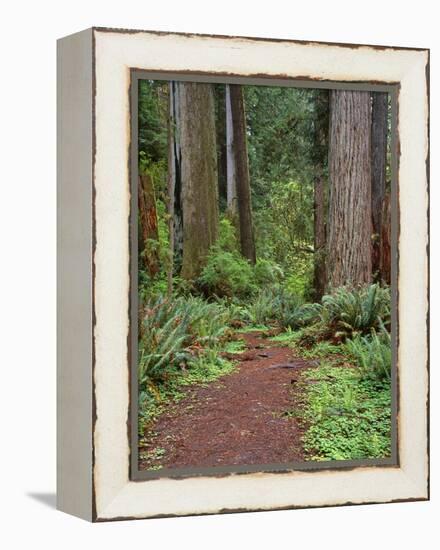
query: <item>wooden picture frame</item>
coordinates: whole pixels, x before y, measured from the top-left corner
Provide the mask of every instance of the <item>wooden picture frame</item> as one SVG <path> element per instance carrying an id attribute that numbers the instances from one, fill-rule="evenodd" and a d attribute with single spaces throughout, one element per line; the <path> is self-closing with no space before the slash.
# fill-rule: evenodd
<path id="1" fill-rule="evenodd" d="M 429 85 L 429 50 L 327 43 L 92 28 L 59 40 L 58 47 L 58 509 L 91 521 L 282 509 L 429 499 L 429 452 L 428 435 L 429 381 L 428 327 Z M 394 247 L 394 375 L 395 453 L 390 461 L 302 466 L 238 468 L 216 473 L 210 471 L 169 473 L 149 477 L 139 475 L 133 441 L 137 432 L 133 364 L 138 339 L 134 326 L 133 216 L 137 206 L 133 191 L 137 153 L 133 144 L 136 131 L 134 84 L 144 74 L 166 80 L 177 76 L 182 80 L 381 90 L 391 92 L 395 102 L 395 182 L 392 200 Z"/>

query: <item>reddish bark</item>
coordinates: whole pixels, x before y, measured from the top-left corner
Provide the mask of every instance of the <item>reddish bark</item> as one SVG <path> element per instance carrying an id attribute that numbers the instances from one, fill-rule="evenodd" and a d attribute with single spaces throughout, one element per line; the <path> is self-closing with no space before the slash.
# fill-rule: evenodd
<path id="1" fill-rule="evenodd" d="M 219 216 L 218 207 L 218 188 L 215 110 L 213 88 L 211 84 L 188 82 L 180 82 L 179 87 L 179 106 L 180 110 L 178 130 L 181 150 L 181 190 L 183 230 L 183 247 L 181 276 L 187 280 L 194 280 L 200 275 L 211 247 L 217 241 Z"/>
<path id="2" fill-rule="evenodd" d="M 314 194 L 314 249 L 315 253 L 314 264 L 314 290 L 315 294 L 314 299 L 319 302 L 325 291 L 327 281 L 325 257 L 326 239 L 326 218 L 325 183 L 322 176 L 315 177 Z"/>
<path id="3" fill-rule="evenodd" d="M 384 198 L 382 213 L 381 238 L 380 239 L 380 270 L 382 281 L 388 284 L 391 284 L 391 205 L 390 194 L 388 191 Z"/>
<path id="4" fill-rule="evenodd" d="M 256 261 L 256 255 L 253 222 L 248 153 L 247 144 L 245 108 L 243 92 L 242 86 L 233 84 L 229 86 L 230 94 L 230 102 L 233 131 L 233 146 L 235 169 L 236 193 L 238 201 L 238 211 L 239 219 L 241 251 L 244 257 L 248 259 L 254 265 Z"/>
<path id="5" fill-rule="evenodd" d="M 383 279 L 383 275 L 380 270 L 381 260 L 380 256 L 381 252 L 382 214 L 386 189 L 387 136 L 388 96 L 387 92 L 372 92 L 372 116 L 371 139 L 372 169 L 372 190 L 371 194 L 372 204 L 372 230 L 373 234 L 372 245 L 372 269 L 374 277 L 378 280 Z"/>
<path id="6" fill-rule="evenodd" d="M 142 248 L 144 252 L 144 259 L 145 265 L 151 277 L 153 277 L 158 273 L 159 269 L 158 238 L 158 224 L 154 188 L 152 179 L 149 174 L 144 174 L 139 177 L 138 199 L 139 209 L 139 217 L 141 229 L 142 243 Z"/>
<path id="7" fill-rule="evenodd" d="M 331 90 L 331 110 L 329 152 L 329 167 L 330 183 L 328 249 L 327 263 L 329 283 L 330 287 L 334 288 L 344 285 L 356 285 L 370 283 L 372 279 L 372 256 L 371 243 L 372 227 L 371 204 L 371 104 L 369 92 L 357 91 Z"/>

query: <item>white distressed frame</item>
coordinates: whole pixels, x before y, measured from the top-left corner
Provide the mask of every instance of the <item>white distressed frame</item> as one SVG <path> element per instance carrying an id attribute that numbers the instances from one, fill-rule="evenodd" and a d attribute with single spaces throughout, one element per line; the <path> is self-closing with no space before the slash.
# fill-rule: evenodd
<path id="1" fill-rule="evenodd" d="M 430 53 L 426 50 L 398 49 L 223 37 L 94 29 L 89 32 L 94 71 L 94 160 L 93 183 L 95 195 L 93 228 L 95 237 L 93 266 L 94 370 L 93 477 L 85 492 L 93 501 L 92 512 L 72 512 L 96 520 L 213 513 L 235 510 L 256 510 L 421 499 L 429 497 L 427 436 L 428 370 L 427 329 L 428 301 L 428 175 L 428 106 L 427 71 Z M 232 74 L 246 76 L 267 75 L 276 78 L 308 78 L 339 81 L 399 83 L 398 126 L 400 149 L 398 180 L 400 221 L 399 250 L 399 339 L 398 354 L 399 376 L 399 467 L 363 467 L 347 470 L 294 471 L 289 473 L 254 473 L 216 477 L 135 481 L 129 479 L 129 432 L 127 428 L 129 405 L 128 333 L 129 329 L 129 223 L 130 197 L 129 160 L 130 123 L 129 91 L 131 68 L 154 71 Z"/>

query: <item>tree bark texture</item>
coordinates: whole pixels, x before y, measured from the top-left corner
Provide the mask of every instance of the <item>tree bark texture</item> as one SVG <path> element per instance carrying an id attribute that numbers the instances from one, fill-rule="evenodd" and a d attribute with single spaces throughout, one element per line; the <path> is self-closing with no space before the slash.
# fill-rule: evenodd
<path id="1" fill-rule="evenodd" d="M 158 273 L 160 266 L 159 262 L 158 243 L 158 225 L 154 187 L 152 177 L 148 174 L 144 174 L 139 177 L 138 196 L 139 217 L 140 221 L 142 240 L 142 248 L 144 252 L 144 262 L 150 276 L 153 277 Z"/>
<path id="2" fill-rule="evenodd" d="M 240 226 L 238 210 L 237 184 L 236 179 L 236 165 L 234 145 L 233 124 L 230 89 L 230 85 L 225 85 L 225 111 L 226 133 L 226 196 L 227 208 L 226 213 L 232 224 L 234 226 L 237 238 L 237 242 L 240 242 Z"/>
<path id="3" fill-rule="evenodd" d="M 381 276 L 381 281 L 387 284 L 391 284 L 391 196 L 390 192 L 387 192 L 384 198 L 382 210 L 382 218 L 380 242 L 380 261 L 379 268 Z"/>
<path id="4" fill-rule="evenodd" d="M 312 159 L 315 173 L 314 182 L 314 280 L 313 284 L 315 301 L 319 302 L 325 292 L 327 284 L 326 259 L 327 221 L 328 190 L 327 177 L 328 145 L 329 119 L 329 92 L 326 90 L 315 90 L 314 107 L 314 121 L 313 144 Z"/>
<path id="5" fill-rule="evenodd" d="M 382 220 L 382 213 L 386 190 L 387 139 L 388 94 L 385 92 L 372 92 L 372 118 L 371 141 L 372 165 L 372 231 L 373 235 L 372 244 L 372 271 L 375 279 L 379 280 L 383 279 L 380 268 L 381 261 L 380 254 L 381 250 Z"/>
<path id="6" fill-rule="evenodd" d="M 319 301 L 324 293 L 327 284 L 326 269 L 326 199 L 325 195 L 326 187 L 324 178 L 321 174 L 315 177 L 314 188 L 314 286 L 314 297 L 315 301 Z"/>
<path id="7" fill-rule="evenodd" d="M 229 213 L 236 214 L 238 207 L 236 176 L 235 163 L 234 144 L 233 127 L 233 123 L 231 105 L 230 85 L 226 84 L 226 91 L 226 150 L 227 154 L 226 158 L 227 172 L 227 206 Z"/>
<path id="8" fill-rule="evenodd" d="M 236 188 L 238 201 L 238 207 L 241 251 L 244 257 L 254 264 L 256 261 L 256 255 L 253 224 L 252 214 L 251 195 L 249 171 L 246 128 L 245 110 L 243 92 L 241 85 L 229 85 L 233 134 L 233 144 L 235 167 Z"/>
<path id="9" fill-rule="evenodd" d="M 200 273 L 210 248 L 215 242 L 218 236 L 218 189 L 216 137 L 214 101 L 212 85 L 199 83 L 186 82 L 179 84 L 180 108 L 180 118 L 179 123 L 180 137 L 183 228 L 183 252 L 181 276 L 188 280 L 196 278 Z"/>
<path id="10" fill-rule="evenodd" d="M 225 85 L 218 84 L 214 86 L 214 93 L 216 113 L 216 130 L 217 152 L 218 181 L 219 197 L 223 203 L 227 198 L 227 156 L 226 133 L 226 103 L 225 99 L 226 89 Z"/>
<path id="11" fill-rule="evenodd" d="M 372 282 L 372 272 L 371 235 L 372 231 L 371 210 L 371 101 L 369 92 L 332 90 L 330 98 L 329 170 L 330 182 L 328 247 L 327 264 L 330 288 L 334 288 L 343 285 L 353 286 Z"/>
<path id="12" fill-rule="evenodd" d="M 170 251 L 174 264 L 180 264 L 182 255 L 183 245 L 183 222 L 182 199 L 181 163 L 180 124 L 180 104 L 179 83 L 171 81 L 169 84 L 169 120 L 168 143 L 168 205 L 170 244 Z"/>

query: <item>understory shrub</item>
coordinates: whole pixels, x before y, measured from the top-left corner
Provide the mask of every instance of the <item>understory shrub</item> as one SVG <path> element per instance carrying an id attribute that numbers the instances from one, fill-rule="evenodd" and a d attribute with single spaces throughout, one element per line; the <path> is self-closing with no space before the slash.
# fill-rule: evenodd
<path id="1" fill-rule="evenodd" d="M 276 263 L 270 261 L 266 259 L 257 259 L 256 263 L 254 267 L 254 271 L 255 281 L 260 287 L 274 285 L 280 283 L 284 277 L 284 273 L 281 267 Z"/>
<path id="2" fill-rule="evenodd" d="M 222 297 L 236 297 L 245 298 L 256 292 L 257 288 L 255 283 L 253 269 L 249 262 L 245 259 L 237 252 L 230 252 L 221 250 L 216 244 L 211 250 L 207 258 L 207 262 L 200 275 L 197 281 L 197 286 L 201 288 L 207 295 L 212 294 Z"/>
<path id="3" fill-rule="evenodd" d="M 220 219 L 219 226 L 219 230 L 218 239 L 216 244 L 219 249 L 224 251 L 231 252 L 235 252 L 239 249 L 236 229 L 231 221 L 228 217 L 224 217 Z"/>
<path id="4" fill-rule="evenodd" d="M 258 259 L 254 266 L 240 254 L 235 229 L 230 220 L 225 218 L 220 221 L 219 236 L 218 240 L 211 248 L 206 260 L 206 264 L 196 282 L 196 286 L 203 291 L 205 295 L 240 299 L 247 299 L 263 288 L 279 284 L 284 279 L 284 273 L 282 269 L 277 263 L 262 258 Z"/>
<path id="5" fill-rule="evenodd" d="M 247 305 L 243 313 L 245 322 L 246 322 L 252 325 L 265 325 L 273 322 L 277 315 L 276 307 L 274 303 L 274 299 L 273 292 L 269 290 L 263 290 L 256 296 L 254 300 Z"/>
<path id="6" fill-rule="evenodd" d="M 306 326 L 301 330 L 297 340 L 298 344 L 302 347 L 309 348 L 318 344 L 323 341 L 329 340 L 333 340 L 333 332 L 325 323 L 319 320 Z"/>
<path id="7" fill-rule="evenodd" d="M 296 340 L 300 346 L 311 347 L 323 341 L 329 340 L 336 344 L 358 336 L 366 336 L 383 328 L 388 329 L 390 325 L 390 293 L 389 288 L 375 284 L 354 289 L 341 287 L 330 294 L 323 296 L 321 303 L 305 304 L 297 310 L 299 317 L 297 323 L 290 322 L 289 326 L 301 329 Z"/>
<path id="8" fill-rule="evenodd" d="M 380 328 L 381 324 L 389 327 L 390 319 L 390 290 L 386 287 L 380 287 L 377 283 L 372 285 L 351 289 L 342 286 L 333 293 L 323 297 L 320 313 L 321 322 L 333 330 L 335 337 L 341 339 L 350 338 L 359 334 L 364 335 Z"/>
<path id="9" fill-rule="evenodd" d="M 363 377 L 366 378 L 382 380 L 390 380 L 391 376 L 391 336 L 383 325 L 378 333 L 373 328 L 372 335 L 363 336 L 357 335 L 351 340 L 346 341 L 345 346 L 347 350 L 353 358 L 358 366 Z"/>
<path id="10" fill-rule="evenodd" d="M 255 325 L 276 325 L 284 329 L 297 329 L 304 326 L 312 321 L 316 316 L 316 312 L 312 304 L 304 304 L 302 298 L 296 294 L 290 292 L 281 286 L 277 285 L 272 287 L 263 288 L 256 297 L 246 308 L 247 315 L 245 320 Z"/>
<path id="11" fill-rule="evenodd" d="M 292 294 L 282 290 L 276 297 L 276 305 L 279 312 L 278 317 L 280 326 L 284 329 L 298 329 L 305 326 L 311 322 L 315 315 L 311 304 L 304 304 L 302 299 L 296 294 Z"/>
<path id="12" fill-rule="evenodd" d="M 310 299 L 313 292 L 312 284 L 313 270 L 313 262 L 307 259 L 301 262 L 297 261 L 295 263 L 295 271 L 286 277 L 285 285 L 288 291 L 303 297 L 307 300 Z"/>
<path id="13" fill-rule="evenodd" d="M 212 349 L 219 345 L 221 341 L 227 338 L 229 313 L 227 309 L 216 303 L 209 303 L 198 297 L 180 298 L 168 300 L 161 297 L 148 303 L 143 310 L 140 324 L 139 355 L 139 384 L 141 389 L 150 381 L 161 381 L 165 379 L 173 367 L 187 365 L 195 355 L 199 355 L 206 349 Z"/>
<path id="14" fill-rule="evenodd" d="M 232 321 L 232 316 L 238 314 L 222 303 L 209 303 L 199 297 L 190 296 L 168 299 L 161 296 L 148 302 L 140 311 L 138 373 L 139 393 L 139 433 L 142 437 L 146 425 L 165 409 L 166 403 L 176 402 L 184 395 L 180 388 L 187 385 L 209 382 L 231 372 L 235 367 L 234 363 L 222 358 L 220 353 L 226 346 L 231 336 L 229 325 Z"/>

